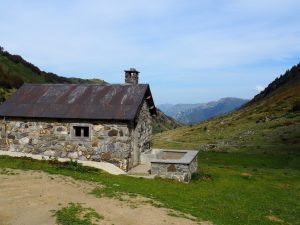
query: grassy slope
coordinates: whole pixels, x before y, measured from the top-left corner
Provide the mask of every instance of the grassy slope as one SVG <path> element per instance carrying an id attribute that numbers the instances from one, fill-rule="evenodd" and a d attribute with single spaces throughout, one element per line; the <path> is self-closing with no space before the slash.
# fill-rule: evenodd
<path id="1" fill-rule="evenodd" d="M 12 55 L 7 52 L 0 52 L 0 103 L 4 101 L 9 97 L 24 83 L 100 83 L 107 83 L 105 81 L 97 79 L 91 79 L 69 78 L 62 77 L 52 73 L 47 73 L 42 71 L 38 68 L 23 59 L 19 56 Z M 183 126 L 173 119 L 167 116 L 158 110 L 158 116 L 154 120 L 153 128 L 153 132 L 156 133 L 172 129 Z"/>
<path id="2" fill-rule="evenodd" d="M 170 117 L 166 115 L 161 111 L 158 108 L 157 111 L 157 115 L 153 122 L 153 134 L 155 134 L 170 130 L 184 126 L 183 125 L 183 124 Z"/>
<path id="3" fill-rule="evenodd" d="M 300 103 L 300 73 L 299 75 L 262 98 L 233 113 L 196 125 L 177 129 L 161 133 L 154 136 L 154 146 L 158 147 L 198 149 L 202 150 L 208 148 L 216 150 L 239 150 L 243 149 L 255 151 L 261 151 L 281 149 L 286 150 L 295 150 L 299 149 L 300 143 L 300 110 L 291 110 Z"/>
<path id="4" fill-rule="evenodd" d="M 277 224 L 300 224 L 300 155 L 287 155 L 282 156 L 266 154 L 252 154 L 250 158 L 243 153 L 220 153 L 209 152 L 201 154 L 199 164 L 201 169 L 194 177 L 190 184 L 187 185 L 173 181 L 160 179 L 152 180 L 122 176 L 114 176 L 100 171 L 84 169 L 74 166 L 66 167 L 50 165 L 46 162 L 42 162 L 29 159 L 15 159 L 8 157 L 0 156 L 0 168 L 28 169 L 45 171 L 54 174 L 61 174 L 79 179 L 99 182 L 106 187 L 102 189 L 97 189 L 92 192 L 97 196 L 104 196 L 122 198 L 122 194 L 126 193 L 132 196 L 139 194 L 150 198 L 161 203 L 155 205 L 174 209 L 193 215 L 199 220 L 208 220 L 216 224 L 233 225 L 238 224 L 242 225 L 249 224 L 275 224 L 266 217 L 273 216 L 284 221 Z"/>
<path id="5" fill-rule="evenodd" d="M 26 61 L 19 56 L 9 54 L 8 52 L 0 51 L 0 102 L 2 102 L 6 99 L 18 88 L 24 83 L 106 83 L 102 80 L 96 79 L 90 79 L 70 78 L 62 77 L 55 74 L 42 71 L 38 68 L 32 64 Z"/>
<path id="6" fill-rule="evenodd" d="M 0 58 L 1 78 L 1 83 L 3 83 L 7 80 L 5 79 L 22 81 L 26 83 L 30 83 L 32 82 L 39 83 L 46 82 L 44 77 L 31 70 L 29 67 L 27 67 L 21 63 L 16 63 L 12 61 L 6 56 L 0 54 Z"/>

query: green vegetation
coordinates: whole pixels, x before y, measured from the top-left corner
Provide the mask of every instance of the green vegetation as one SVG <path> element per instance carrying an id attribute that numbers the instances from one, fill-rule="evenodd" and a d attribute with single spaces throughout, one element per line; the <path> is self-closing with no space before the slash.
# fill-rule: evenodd
<path id="1" fill-rule="evenodd" d="M 154 120 L 153 123 L 153 134 L 155 134 L 170 130 L 184 126 L 181 123 L 168 116 L 163 113 L 158 109 L 157 110 L 157 115 Z"/>
<path id="2" fill-rule="evenodd" d="M 278 153 L 274 154 L 268 153 L 263 154 L 259 153 L 251 154 L 244 152 L 224 153 L 204 152 L 199 155 L 199 172 L 195 174 L 190 184 L 184 184 L 169 180 L 156 179 L 152 180 L 122 176 L 115 176 L 87 167 L 83 170 L 80 165 L 58 164 L 26 158 L 15 158 L 0 156 L 0 168 L 6 168 L 32 170 L 41 170 L 53 174 L 60 174 L 83 180 L 99 182 L 104 186 L 93 191 L 96 196 L 119 197 L 125 193 L 131 196 L 140 195 L 150 198 L 152 203 L 158 207 L 164 207 L 190 214 L 200 220 L 207 220 L 217 224 L 233 225 L 238 224 L 274 224 L 273 218 L 283 220 L 282 224 L 300 224 L 300 153 Z"/>
<path id="3" fill-rule="evenodd" d="M 1 170 L 0 168 L 0 175 L 16 175 L 19 173 L 17 173 L 12 170 L 10 170 L 6 168 L 2 168 Z"/>
<path id="4" fill-rule="evenodd" d="M 245 107 L 232 113 L 192 126 L 188 126 L 168 131 L 155 135 L 153 142 L 154 147 L 165 148 L 192 149 L 223 151 L 253 151 L 260 152 L 269 151 L 273 152 L 277 149 L 280 151 L 296 151 L 300 149 L 300 77 L 300 64 L 294 70 L 288 71 L 285 75 L 271 83 L 269 87 L 262 94 L 257 96 Z"/>
<path id="5" fill-rule="evenodd" d="M 54 216 L 58 217 L 57 218 L 56 222 L 60 225 L 94 225 L 93 221 L 94 221 L 98 222 L 100 219 L 104 219 L 104 217 L 97 213 L 94 209 L 90 208 L 84 208 L 78 203 L 69 203 L 69 206 L 61 209 L 55 212 Z"/>
<path id="6" fill-rule="evenodd" d="M 12 93 L 24 83 L 101 83 L 99 84 L 105 83 L 103 80 L 95 79 L 66 78 L 66 77 L 59 76 L 55 74 L 42 71 L 39 68 L 23 59 L 20 55 L 13 55 L 6 51 L 0 46 L 0 102 L 2 102 L 8 98 Z"/>
<path id="7" fill-rule="evenodd" d="M 0 88 L 0 103 L 3 102 L 13 94 L 16 90 L 17 89 L 12 88 L 14 89 L 10 89 Z"/>

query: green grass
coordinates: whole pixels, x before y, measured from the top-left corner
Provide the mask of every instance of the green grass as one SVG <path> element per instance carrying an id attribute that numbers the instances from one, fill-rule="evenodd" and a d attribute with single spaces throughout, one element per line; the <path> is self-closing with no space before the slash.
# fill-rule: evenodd
<path id="1" fill-rule="evenodd" d="M 55 212 L 54 217 L 55 215 L 57 224 L 62 225 L 94 225 L 93 221 L 94 221 L 98 222 L 100 219 L 104 219 L 104 217 L 91 208 L 83 208 L 81 204 L 77 203 L 69 203 L 69 206 L 68 206 L 56 211 Z"/>
<path id="2" fill-rule="evenodd" d="M 204 150 L 206 145 L 211 144 L 215 145 L 215 150 L 219 150 L 222 151 L 228 149 L 234 150 L 235 146 L 239 152 L 242 147 L 250 147 L 251 151 L 258 150 L 261 152 L 275 149 L 279 148 L 280 152 L 283 148 L 287 148 L 289 151 L 293 148 L 297 150 L 300 148 L 300 113 L 290 113 L 286 118 L 285 115 L 275 118 L 268 122 L 256 123 L 256 122 L 260 117 L 248 119 L 248 117 L 240 115 L 238 119 L 236 118 L 238 113 L 234 113 L 227 116 L 217 118 L 198 125 L 188 126 L 153 135 L 153 146 L 159 148 L 192 149 Z M 262 149 L 254 149 L 257 147 Z"/>
<path id="3" fill-rule="evenodd" d="M 43 83 L 45 82 L 45 78 L 42 76 L 33 71 L 29 68 L 20 63 L 16 63 L 12 61 L 8 58 L 7 57 L 0 54 L 0 64 L 2 71 L 6 74 L 8 74 L 14 78 L 12 78 L 10 79 L 17 78 L 21 80 L 24 80 L 24 82 L 29 83 L 33 82 L 36 83 Z"/>
<path id="4" fill-rule="evenodd" d="M 161 133 L 155 134 L 153 138 L 153 146 L 160 148 L 193 149 L 206 150 L 208 144 L 215 145 L 214 149 L 207 150 L 230 151 L 239 151 L 243 148 L 248 148 L 252 151 L 262 152 L 267 151 L 272 152 L 284 149 L 288 151 L 300 149 L 300 112 L 297 107 L 300 101 L 300 78 L 297 78 L 277 89 L 268 96 L 253 104 L 226 115 L 209 120 L 202 123 L 171 130 Z"/>
<path id="5" fill-rule="evenodd" d="M 217 224 L 233 225 L 238 224 L 277 224 L 266 217 L 273 216 L 284 221 L 280 224 L 300 224 L 300 155 L 296 153 L 284 154 L 262 154 L 258 153 L 250 154 L 244 152 L 226 153 L 206 152 L 199 155 L 199 172 L 193 176 L 193 180 L 188 184 L 184 184 L 169 180 L 156 179 L 152 180 L 122 176 L 114 176 L 101 171 L 87 168 L 83 169 L 76 166 L 51 165 L 46 162 L 24 158 L 18 159 L 0 156 L 0 168 L 40 170 L 53 174 L 60 174 L 83 180 L 98 182 L 105 186 L 92 191 L 97 196 L 120 197 L 123 193 L 134 195 L 138 194 L 150 198 L 159 207 L 164 207 L 190 214 L 199 220 L 207 220 Z"/>

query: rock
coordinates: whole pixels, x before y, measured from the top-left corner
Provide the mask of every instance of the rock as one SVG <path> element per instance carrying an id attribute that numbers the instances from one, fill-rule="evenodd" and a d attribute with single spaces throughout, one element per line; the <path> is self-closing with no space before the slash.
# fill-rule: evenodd
<path id="1" fill-rule="evenodd" d="M 82 161 L 87 161 L 87 158 L 84 156 L 82 156 L 78 159 Z"/>
<path id="2" fill-rule="evenodd" d="M 19 128 L 21 124 L 20 122 L 16 122 L 15 124 L 15 128 Z"/>
<path id="3" fill-rule="evenodd" d="M 97 147 L 98 145 L 98 138 L 94 137 L 92 139 L 92 147 Z"/>
<path id="4" fill-rule="evenodd" d="M 186 173 L 184 173 L 183 176 L 183 182 L 188 183 L 190 180 L 189 175 Z"/>
<path id="5" fill-rule="evenodd" d="M 32 139 L 31 144 L 35 145 L 38 144 L 38 139 Z"/>
<path id="6" fill-rule="evenodd" d="M 55 145 L 51 147 L 55 150 L 60 150 L 64 149 L 64 146 L 60 143 L 55 143 Z"/>
<path id="7" fill-rule="evenodd" d="M 42 129 L 40 130 L 40 134 L 46 134 L 48 132 L 46 130 Z"/>
<path id="8" fill-rule="evenodd" d="M 113 129 L 108 132 L 108 136 L 117 136 L 118 134 L 118 130 L 114 129 Z"/>
<path id="9" fill-rule="evenodd" d="M 43 154 L 43 150 L 37 147 L 34 147 L 33 152 L 32 150 L 32 154 Z"/>
<path id="10" fill-rule="evenodd" d="M 103 129 L 104 129 L 104 126 L 102 125 L 94 125 L 93 128 L 94 131 L 98 132 Z"/>
<path id="11" fill-rule="evenodd" d="M 114 152 L 115 150 L 115 145 L 112 143 L 107 145 L 109 146 L 107 147 L 110 152 Z"/>
<path id="12" fill-rule="evenodd" d="M 24 137 L 20 139 L 19 142 L 20 144 L 24 145 L 29 143 L 30 139 L 28 137 Z"/>
<path id="13" fill-rule="evenodd" d="M 10 145 L 9 147 L 9 151 L 16 151 L 15 146 L 14 145 Z"/>
<path id="14" fill-rule="evenodd" d="M 59 132 L 64 131 L 64 128 L 63 127 L 59 127 L 55 129 L 57 130 L 55 131 Z"/>
<path id="15" fill-rule="evenodd" d="M 67 128 L 63 126 L 59 126 L 55 128 L 55 133 L 59 134 L 64 135 L 68 134 L 67 129 Z"/>
<path id="16" fill-rule="evenodd" d="M 28 148 L 26 147 L 22 149 L 22 152 L 26 153 L 30 153 L 35 150 L 32 148 Z"/>
<path id="17" fill-rule="evenodd" d="M 72 152 L 73 146 L 71 145 L 67 145 L 66 147 L 66 151 L 70 152 L 71 150 Z"/>
<path id="18" fill-rule="evenodd" d="M 92 161 L 99 161 L 97 162 L 101 161 L 101 159 L 100 155 L 93 155 L 91 158 Z"/>
<path id="19" fill-rule="evenodd" d="M 82 151 L 78 151 L 78 155 L 81 156 L 82 156 Z"/>
<path id="20" fill-rule="evenodd" d="M 91 158 L 91 155 L 87 155 L 86 158 L 89 159 Z"/>
<path id="21" fill-rule="evenodd" d="M 30 134 L 27 132 L 23 132 L 25 133 L 21 133 L 20 136 L 21 138 L 26 137 Z"/>
<path id="22" fill-rule="evenodd" d="M 67 153 L 64 149 L 61 153 L 61 156 L 59 157 L 65 158 L 67 155 Z"/>
<path id="23" fill-rule="evenodd" d="M 71 152 L 73 153 L 69 153 L 68 156 L 69 158 L 74 159 L 78 159 L 78 153 L 76 152 Z"/>
<path id="24" fill-rule="evenodd" d="M 117 141 L 119 141 L 123 143 L 129 142 L 127 141 L 130 140 L 129 138 L 125 136 L 125 137 L 120 136 L 122 137 L 117 137 Z"/>
<path id="25" fill-rule="evenodd" d="M 66 136 L 60 135 L 57 137 L 57 141 L 66 141 Z M 61 134 L 62 134 L 62 133 L 61 132 Z"/>
<path id="26" fill-rule="evenodd" d="M 84 146 L 80 146 L 77 148 L 78 152 L 82 152 L 80 153 L 82 154 L 87 151 L 87 147 L 86 149 Z"/>
<path id="27" fill-rule="evenodd" d="M 109 161 L 111 158 L 111 156 L 110 152 L 104 152 L 101 156 L 101 160 L 105 161 Z"/>
<path id="28" fill-rule="evenodd" d="M 167 172 L 176 172 L 177 171 L 175 165 L 174 164 L 171 164 L 169 167 L 168 165 Z"/>
<path id="29" fill-rule="evenodd" d="M 9 139 L 13 139 L 14 141 L 15 137 L 13 134 L 8 134 L 7 137 Z"/>
<path id="30" fill-rule="evenodd" d="M 53 157 L 55 156 L 55 151 L 51 150 L 48 150 L 44 152 L 45 157 L 46 156 Z"/>

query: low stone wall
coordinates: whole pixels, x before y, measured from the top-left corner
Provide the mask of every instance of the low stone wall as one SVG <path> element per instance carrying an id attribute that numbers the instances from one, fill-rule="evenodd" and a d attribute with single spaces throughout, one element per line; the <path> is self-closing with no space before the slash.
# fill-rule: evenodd
<path id="1" fill-rule="evenodd" d="M 36 121 L 31 119 L 11 119 L 7 120 L 2 120 L 0 126 L 1 135 L 0 142 L 0 146 L 2 150 L 35 154 L 54 157 L 69 158 L 76 160 L 106 161 L 114 164 L 126 172 L 129 168 L 132 152 L 132 130 L 128 124 L 124 123 L 103 123 L 95 121 L 83 121 L 79 123 L 75 121 L 44 120 Z M 82 139 L 72 137 L 71 134 L 73 125 L 80 125 L 89 126 L 91 137 Z"/>
<path id="2" fill-rule="evenodd" d="M 154 160 L 151 161 L 151 174 L 154 174 L 158 176 L 158 177 L 172 179 L 178 180 L 178 181 L 187 183 L 191 180 L 192 174 L 196 172 L 198 167 L 198 156 L 197 158 L 198 152 L 196 151 L 187 151 L 185 157 L 184 155 L 182 159 L 176 160 L 166 160 L 168 159 L 162 160 L 158 159 Z"/>

